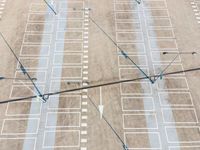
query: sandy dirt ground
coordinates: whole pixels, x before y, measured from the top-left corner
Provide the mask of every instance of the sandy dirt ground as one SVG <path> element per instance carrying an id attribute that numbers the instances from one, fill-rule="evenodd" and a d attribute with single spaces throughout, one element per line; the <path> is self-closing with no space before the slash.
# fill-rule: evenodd
<path id="1" fill-rule="evenodd" d="M 160 73 L 170 65 L 164 73 L 200 67 L 200 0 L 142 0 L 140 4 L 133 0 L 67 0 L 47 1 L 55 13 L 42 0 L 21 0 L 15 1 L 7 0 L 0 0 L 0 30 L 32 78 L 38 78 L 34 81 L 41 94 L 85 87 L 122 80 L 133 79 Z M 41 150 L 46 149 L 51 150 L 55 149 L 64 150 L 135 150 L 143 149 L 178 150 L 200 150 L 200 132 L 199 128 L 200 110 L 200 71 L 164 76 L 152 84 L 149 79 L 133 81 L 57 94 L 50 96 L 46 103 L 43 103 L 41 98 L 35 98 L 0 104 L 0 150 Z M 0 76 L 19 79 L 0 80 L 0 102 L 8 100 L 38 95 L 38 92 L 27 77 L 20 71 L 20 66 L 4 41 L 0 37 Z M 101 116 L 99 106 L 103 106 L 103 116 Z M 128 57 L 123 55 L 122 50 Z M 166 56 L 162 52 L 167 52 Z M 196 55 L 191 54 L 196 51 Z"/>

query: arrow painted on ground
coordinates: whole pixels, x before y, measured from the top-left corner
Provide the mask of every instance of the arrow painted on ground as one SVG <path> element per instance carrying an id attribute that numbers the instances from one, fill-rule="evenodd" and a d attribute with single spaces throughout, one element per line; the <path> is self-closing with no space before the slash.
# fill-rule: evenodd
<path id="1" fill-rule="evenodd" d="M 102 90 L 100 86 L 100 105 L 98 107 L 100 115 L 100 119 L 102 119 L 103 116 L 104 106 L 102 103 Z"/>

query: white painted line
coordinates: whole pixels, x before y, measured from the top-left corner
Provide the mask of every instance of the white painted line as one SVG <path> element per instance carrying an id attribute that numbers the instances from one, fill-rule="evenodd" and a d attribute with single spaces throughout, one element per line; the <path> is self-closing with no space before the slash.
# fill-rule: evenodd
<path id="1" fill-rule="evenodd" d="M 38 132 L 40 119 L 38 118 L 30 118 L 32 119 L 26 118 L 17 118 L 15 119 L 5 119 L 4 118 L 2 127 L 1 132 L 1 134 L 4 135 L 24 135 L 37 134 Z M 26 132 L 26 122 L 30 121 L 34 127 L 30 132 Z M 15 128 L 11 127 L 10 125 L 15 125 Z M 21 129 L 22 130 L 18 130 L 19 126 Z M 23 129 L 24 127 L 24 131 L 22 131 Z M 21 120 L 21 124 L 20 122 Z"/>
<path id="2" fill-rule="evenodd" d="M 85 36 L 86 35 L 90 34 L 88 32 L 84 32 Z"/>
<path id="3" fill-rule="evenodd" d="M 85 102 L 82 102 L 82 105 L 87 105 L 89 103 Z"/>
<path id="4" fill-rule="evenodd" d="M 82 112 L 87 112 L 89 110 L 85 109 L 82 109 Z"/>
<path id="5" fill-rule="evenodd" d="M 77 110 L 81 109 L 81 96 L 79 95 L 62 95 L 58 96 L 51 96 L 49 99 L 49 105 L 48 109 L 59 110 Z M 54 99 L 58 98 L 59 98 L 59 102 L 63 104 L 64 104 L 64 105 L 57 107 L 57 105 L 55 105 L 54 100 Z"/>
<path id="6" fill-rule="evenodd" d="M 85 86 L 88 86 L 88 83 L 84 83 L 81 85 Z"/>
<path id="7" fill-rule="evenodd" d="M 126 129 L 158 129 L 158 126 L 156 114 L 151 114 L 145 113 L 147 114 L 123 114 L 123 128 Z M 145 125 L 147 124 L 142 124 L 137 122 L 137 120 L 140 120 L 141 122 L 146 121 L 146 119 L 151 121 L 151 124 L 147 126 Z"/>
<path id="8" fill-rule="evenodd" d="M 83 61 L 83 63 L 88 64 L 88 60 L 84 60 L 86 61 Z"/>
<path id="9" fill-rule="evenodd" d="M 88 74 L 88 71 L 83 71 L 83 74 L 86 75 Z"/>
<path id="10" fill-rule="evenodd" d="M 167 108 L 163 108 L 161 112 L 162 112 L 163 119 L 165 123 L 171 123 L 182 124 L 180 123 L 189 124 L 197 124 L 198 122 L 198 120 L 195 108 L 173 108 L 171 109 Z M 170 116 L 168 115 L 172 112 L 175 119 L 176 120 L 171 120 Z"/>
<path id="11" fill-rule="evenodd" d="M 200 133 L 200 128 L 197 126 L 175 126 L 177 127 L 172 126 L 169 126 L 165 127 L 165 130 L 168 142 L 171 143 L 198 143 L 200 142 L 199 131 Z M 191 134 L 187 134 L 187 136 L 183 136 L 182 138 L 178 140 L 174 138 L 173 133 L 174 131 L 178 130 L 179 132 L 177 134 L 179 133 L 181 135 L 185 133 L 193 133 Z"/>
<path id="12" fill-rule="evenodd" d="M 128 146 L 129 144 L 129 149 L 135 149 L 136 146 L 137 148 L 138 149 L 154 149 L 158 150 L 156 149 L 161 149 L 161 145 L 162 146 L 159 132 L 124 132 L 124 136 L 125 142 Z M 141 142 L 141 145 L 139 145 L 135 142 L 132 142 L 135 144 L 131 144 L 133 143 L 131 142 L 133 138 L 137 140 L 135 141 L 141 140 L 140 138 L 148 139 L 149 137 L 149 136 L 153 139 L 155 143 L 153 144 L 155 145 L 150 145 L 150 148 L 149 145 L 145 143 L 143 145 Z M 132 135 L 132 138 L 131 137 Z"/>
<path id="13" fill-rule="evenodd" d="M 35 116 L 40 115 L 42 106 L 41 103 L 42 102 L 31 101 L 33 102 L 27 101 L 20 102 L 20 101 L 18 102 L 12 102 L 8 103 L 6 110 L 6 116 L 25 116 L 30 115 Z M 34 105 L 34 110 L 30 113 L 28 109 L 27 113 L 18 106 L 23 106 L 23 104 L 27 106 L 30 104 L 30 105 Z M 14 108 L 16 109 L 13 109 Z"/>
<path id="14" fill-rule="evenodd" d="M 83 66 L 84 69 L 88 69 L 88 66 Z"/>
<path id="15" fill-rule="evenodd" d="M 81 143 L 87 143 L 87 139 L 81 139 Z"/>
<path id="16" fill-rule="evenodd" d="M 87 94 L 88 90 L 89 89 L 84 89 L 82 90 L 84 94 L 85 91 Z"/>
<path id="17" fill-rule="evenodd" d="M 80 127 L 80 122 L 81 122 L 80 120 L 81 116 L 80 112 L 47 112 L 46 122 L 45 127 L 48 128 L 55 128 L 70 127 Z M 60 121 L 62 122 L 58 122 L 57 124 L 51 122 L 51 118 L 55 117 L 56 115 L 58 119 L 63 119 Z M 59 117 L 60 115 L 60 118 Z"/>
<path id="18" fill-rule="evenodd" d="M 83 99 L 87 99 L 89 97 L 87 95 L 83 95 L 82 97 Z"/>
<path id="19" fill-rule="evenodd" d="M 87 131 L 81 131 L 81 135 L 87 135 Z"/>
<path id="20" fill-rule="evenodd" d="M 60 148 L 64 148 L 79 147 L 80 145 L 80 130 L 57 130 L 53 131 L 44 131 L 44 137 L 43 144 L 43 148 L 54 148 L 52 149 Z M 62 141 L 64 137 L 64 141 L 66 142 L 62 142 L 58 144 L 64 144 L 62 145 L 57 145 L 58 143 L 53 144 L 55 143 L 50 142 L 51 140 L 51 136 L 54 136 L 52 135 L 61 135 L 62 137 Z M 56 140 L 56 141 L 60 140 L 59 136 L 58 136 Z M 73 143 L 72 141 L 73 138 Z"/>
<path id="21" fill-rule="evenodd" d="M 84 55 L 83 58 L 88 58 L 88 56 L 86 55 Z"/>
<path id="22" fill-rule="evenodd" d="M 139 111 L 143 111 L 146 112 L 144 111 L 150 112 L 151 110 L 151 112 L 155 110 L 155 106 L 154 101 L 152 97 L 122 97 L 121 100 L 122 107 L 122 111 L 128 112 L 137 111 L 135 112 Z M 148 108 L 144 109 L 145 108 L 141 107 L 143 104 L 144 102 Z"/>
<path id="23" fill-rule="evenodd" d="M 162 106 L 175 106 L 182 107 L 187 106 L 191 106 L 195 105 L 193 103 L 192 97 L 190 92 L 158 92 L 158 95 L 161 107 Z M 167 101 L 165 100 L 167 97 Z"/>
<path id="24" fill-rule="evenodd" d="M 87 123 L 81 123 L 81 127 L 87 127 Z"/>
<path id="25" fill-rule="evenodd" d="M 86 116 L 82 116 L 81 119 L 86 120 L 89 118 Z"/>

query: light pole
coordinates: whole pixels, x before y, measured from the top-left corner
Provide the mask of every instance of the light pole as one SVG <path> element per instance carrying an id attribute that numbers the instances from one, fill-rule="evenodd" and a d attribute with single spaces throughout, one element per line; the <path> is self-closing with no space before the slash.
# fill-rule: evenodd
<path id="1" fill-rule="evenodd" d="M 6 77 L 0 76 L 0 80 L 21 80 L 22 81 L 29 80 L 31 79 L 20 78 L 16 78 Z M 34 81 L 36 81 L 38 79 L 36 78 L 30 78 Z"/>
<path id="2" fill-rule="evenodd" d="M 166 55 L 174 54 L 172 55 L 176 54 L 176 55 L 168 65 L 159 73 L 157 77 L 154 78 L 154 83 L 158 78 L 162 79 L 162 76 L 165 71 L 172 65 L 179 55 L 197 55 L 197 52 L 193 51 L 194 52 L 164 52 L 161 54 Z"/>

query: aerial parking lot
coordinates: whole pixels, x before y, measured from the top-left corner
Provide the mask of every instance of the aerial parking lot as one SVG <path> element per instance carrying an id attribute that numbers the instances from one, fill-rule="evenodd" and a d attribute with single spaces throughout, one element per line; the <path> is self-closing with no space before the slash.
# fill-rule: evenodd
<path id="1" fill-rule="evenodd" d="M 0 0 L 0 126 L 0 150 L 7 150 L 200 150 L 200 42 L 200 0 L 33 0 Z"/>

